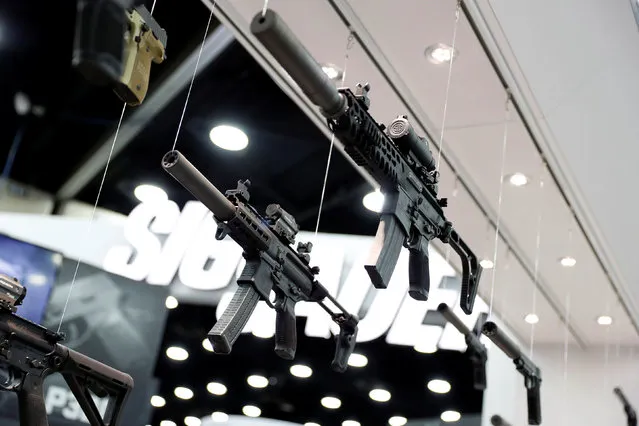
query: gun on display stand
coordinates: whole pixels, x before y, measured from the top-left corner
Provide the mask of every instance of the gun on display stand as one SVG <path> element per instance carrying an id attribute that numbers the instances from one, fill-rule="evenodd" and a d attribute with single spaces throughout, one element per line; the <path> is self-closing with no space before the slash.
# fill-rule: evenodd
<path id="1" fill-rule="evenodd" d="M 438 307 L 438 312 L 463 335 L 467 346 L 466 353 L 469 357 L 473 366 L 474 389 L 479 390 L 485 390 L 487 386 L 486 374 L 487 350 L 485 346 L 481 343 L 479 338 L 481 334 L 482 326 L 486 322 L 487 314 L 482 313 L 478 322 L 472 331 L 461 321 L 445 303 L 441 303 Z"/>
<path id="2" fill-rule="evenodd" d="M 370 104 L 368 84 L 358 84 L 354 92 L 347 88 L 336 88 L 317 62 L 297 39 L 278 14 L 269 9 L 264 15 L 258 13 L 251 22 L 251 32 L 282 66 L 327 119 L 329 127 L 344 145 L 346 153 L 360 166 L 364 168 L 380 183 L 385 199 L 380 222 L 368 262 L 365 267 L 375 288 L 387 288 L 403 245 L 410 250 L 409 265 L 410 296 L 417 300 L 428 300 L 430 285 L 428 247 L 430 241 L 437 238 L 451 246 L 462 260 L 462 282 L 460 306 L 467 315 L 472 312 L 482 269 L 475 255 L 453 228 L 452 223 L 445 218 L 443 208 L 448 204 L 445 198 L 437 199 L 439 175 L 427 139 L 418 137 L 405 115 L 391 121 L 387 129 L 375 121 L 368 111 Z"/>
<path id="3" fill-rule="evenodd" d="M 225 196 L 210 182 L 178 151 L 170 151 L 162 159 L 162 167 L 211 211 L 218 224 L 216 239 L 222 240 L 227 234 L 242 247 L 246 265 L 237 281 L 238 289 L 221 317 L 207 335 L 216 354 L 228 354 L 253 312 L 259 300 L 263 300 L 276 311 L 275 353 L 288 361 L 295 358 L 297 340 L 295 309 L 296 302 L 307 301 L 318 303 L 341 328 L 336 340 L 336 352 L 331 366 L 336 371 L 342 372 L 346 370 L 348 360 L 355 346 L 358 318 L 348 313 L 315 278 L 320 268 L 309 266 L 312 243 L 298 243 L 296 251 L 291 247 L 299 230 L 295 218 L 277 204 L 267 206 L 264 218 L 249 203 L 249 181 L 239 181 L 236 189 L 227 191 Z M 329 299 L 340 312 L 335 313 L 323 302 Z M 270 302 L 270 292 L 275 291 L 275 303 Z"/>
<path id="4" fill-rule="evenodd" d="M 133 386 L 133 379 L 128 375 L 112 368 L 60 344 L 64 336 L 16 315 L 17 309 L 26 295 L 26 289 L 17 280 L 5 275 L 0 275 L 0 367 L 3 376 L 0 382 L 0 390 L 17 392 L 21 426 L 47 426 L 48 422 L 43 392 L 44 380 L 51 374 L 58 373 L 62 375 L 88 420 L 91 426 L 117 426 L 121 410 Z M 91 397 L 91 393 L 98 397 L 109 397 L 106 413 L 102 416 Z"/>
<path id="5" fill-rule="evenodd" d="M 627 417 L 627 426 L 637 426 L 637 417 L 636 412 L 633 407 L 629 402 L 622 390 L 618 387 L 615 387 L 613 391 L 614 391 L 615 395 L 619 398 L 623 405 L 623 407 Z"/>
<path id="6" fill-rule="evenodd" d="M 524 377 L 524 383 L 527 390 L 528 422 L 531 425 L 541 425 L 541 411 L 540 388 L 542 382 L 540 369 L 527 357 L 523 354 L 521 350 L 494 322 L 488 321 L 483 325 L 483 334 L 490 338 L 493 343 L 510 358 L 512 359 L 517 369 Z"/>

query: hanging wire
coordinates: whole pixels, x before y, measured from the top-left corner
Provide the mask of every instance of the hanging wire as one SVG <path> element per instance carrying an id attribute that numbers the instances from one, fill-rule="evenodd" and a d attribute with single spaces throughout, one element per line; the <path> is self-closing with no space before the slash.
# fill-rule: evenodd
<path id="1" fill-rule="evenodd" d="M 316 242 L 319 229 L 320 222 L 326 190 L 331 161 L 335 142 L 335 134 L 332 132 L 324 177 L 320 199 L 313 241 Z M 354 45 L 354 32 L 351 30 L 348 35 L 347 40 L 344 57 L 344 64 L 341 81 L 341 86 L 345 86 L 347 68 L 350 55 L 350 52 Z"/>
<path id="2" fill-rule="evenodd" d="M 489 318 L 492 317 L 497 269 L 497 260 L 499 240 L 499 234 L 501 222 L 501 218 L 503 198 L 503 191 L 505 172 L 505 165 L 508 137 L 508 126 L 510 119 L 510 102 L 511 98 L 510 91 L 506 90 L 505 113 L 502 146 L 501 155 L 500 178 L 499 184 L 498 203 L 497 216 L 495 230 L 493 261 L 493 271 L 491 279 L 491 283 L 489 307 Z"/>
<path id="3" fill-rule="evenodd" d="M 532 305 L 532 309 L 531 313 L 536 316 L 537 295 L 538 291 L 537 288 L 539 276 L 539 268 L 541 249 L 541 236 L 544 201 L 544 173 L 546 169 L 546 164 L 542 161 L 541 166 L 541 170 L 539 174 L 539 187 L 538 202 L 539 210 L 537 220 L 536 239 L 535 256 L 534 265 L 533 284 Z M 533 321 L 531 324 L 530 347 L 530 358 L 533 359 L 534 351 L 535 326 L 537 321 Z"/>
<path id="4" fill-rule="evenodd" d="M 455 52 L 457 36 L 458 26 L 461 13 L 461 0 L 458 0 L 456 5 L 455 18 L 451 48 L 451 52 L 445 92 L 445 96 L 441 129 L 440 135 L 438 155 L 436 165 L 436 171 L 439 172 L 441 159 L 444 148 L 444 138 L 449 100 L 449 96 L 452 78 L 453 64 L 455 57 Z"/>
<path id="5" fill-rule="evenodd" d="M 264 2 L 262 10 L 262 17 L 264 17 L 268 9 L 268 6 L 269 0 L 264 0 Z"/>

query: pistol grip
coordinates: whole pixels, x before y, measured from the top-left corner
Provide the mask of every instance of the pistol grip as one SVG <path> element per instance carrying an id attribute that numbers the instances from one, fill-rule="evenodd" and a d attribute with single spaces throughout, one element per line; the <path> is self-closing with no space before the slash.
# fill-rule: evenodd
<path id="1" fill-rule="evenodd" d="M 401 251 L 405 237 L 402 225 L 396 217 L 392 214 L 382 214 L 381 218 L 372 248 L 365 266 L 374 288 L 383 289 L 387 288 L 393 273 Z"/>
<path id="2" fill-rule="evenodd" d="M 238 288 L 229 304 L 223 314 L 213 327 L 208 334 L 208 338 L 212 345 L 215 353 L 222 354 L 230 354 L 233 345 L 245 327 L 260 299 L 260 295 L 251 284 L 239 284 Z"/>
<path id="3" fill-rule="evenodd" d="M 282 358 L 287 360 L 291 360 L 295 358 L 297 339 L 295 309 L 295 302 L 291 299 L 283 296 L 276 301 L 276 314 L 275 353 Z"/>
<path id="4" fill-rule="evenodd" d="M 23 382 L 22 387 L 18 393 L 19 417 L 21 426 L 49 426 L 43 392 L 43 381 L 40 377 L 31 375 L 25 375 Z"/>
<path id="5" fill-rule="evenodd" d="M 473 383 L 474 389 L 479 390 L 485 390 L 487 386 L 486 369 L 486 361 L 481 363 L 475 363 L 473 367 Z"/>
<path id="6" fill-rule="evenodd" d="M 340 332 L 335 338 L 336 342 L 335 354 L 330 367 L 335 371 L 341 373 L 346 372 L 348 365 L 348 361 L 355 348 L 358 328 L 357 328 L 352 332 L 348 332 L 341 327 Z"/>
<path id="7" fill-rule="evenodd" d="M 427 301 L 429 294 L 430 283 L 429 266 L 428 240 L 422 236 L 418 236 L 415 244 L 409 244 L 409 294 L 413 299 L 421 301 Z"/>
<path id="8" fill-rule="evenodd" d="M 541 425 L 542 420 L 541 411 L 540 386 L 534 386 L 534 387 L 527 389 L 528 423 L 530 425 Z"/>

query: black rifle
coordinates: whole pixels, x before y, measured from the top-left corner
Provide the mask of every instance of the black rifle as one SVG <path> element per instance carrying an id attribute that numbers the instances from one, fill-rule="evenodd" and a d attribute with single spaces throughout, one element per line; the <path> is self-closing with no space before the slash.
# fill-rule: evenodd
<path id="1" fill-rule="evenodd" d="M 513 426 L 501 417 L 502 416 L 497 415 L 493 415 L 490 420 L 492 425 L 495 426 Z"/>
<path id="2" fill-rule="evenodd" d="M 637 417 L 636 412 L 632 406 L 627 399 L 623 392 L 619 387 L 615 387 L 613 391 L 615 393 L 622 403 L 627 417 L 627 426 L 637 426 Z"/>
<path id="3" fill-rule="evenodd" d="M 472 362 L 473 368 L 474 388 L 478 390 L 485 390 L 487 385 L 486 376 L 487 350 L 485 346 L 481 343 L 479 338 L 481 334 L 482 326 L 486 322 L 487 314 L 483 313 L 480 316 L 477 323 L 472 331 L 459 319 L 445 303 L 441 303 L 438 307 L 438 312 L 464 336 L 467 347 L 466 353 Z"/>
<path id="4" fill-rule="evenodd" d="M 488 321 L 483 325 L 483 334 L 490 338 L 492 342 L 510 358 L 513 360 L 517 370 L 524 376 L 524 383 L 527 390 L 528 421 L 530 425 L 541 425 L 541 411 L 540 388 L 542 382 L 540 369 L 527 357 L 523 354 L 521 350 L 494 322 Z"/>
<path id="5" fill-rule="evenodd" d="M 17 280 L 0 274 L 0 367 L 3 371 L 3 379 L 0 383 L 0 389 L 17 392 L 21 426 L 47 426 L 48 422 L 43 392 L 44 380 L 53 373 L 61 373 L 88 420 L 91 426 L 117 426 L 119 416 L 130 391 L 133 387 L 133 379 L 128 375 L 72 350 L 60 344 L 64 336 L 25 319 L 15 314 L 27 291 Z M 109 397 L 109 402 L 103 417 L 96 406 L 91 393 L 98 397 Z"/>
<path id="6" fill-rule="evenodd" d="M 347 153 L 358 165 L 364 167 L 380 184 L 385 200 L 376 237 L 366 269 L 375 288 L 386 288 L 396 265 L 402 245 L 409 249 L 409 294 L 416 300 L 428 299 L 430 285 L 428 251 L 428 243 L 436 237 L 450 245 L 461 256 L 462 268 L 461 308 L 469 315 L 472 311 L 482 269 L 475 255 L 453 228 L 444 215 L 443 209 L 447 204 L 447 199 L 437 199 L 438 172 L 426 139 L 418 137 L 405 116 L 398 117 L 386 128 L 376 122 L 369 112 L 368 84 L 358 84 L 354 93 L 348 88 L 337 89 L 319 65 L 295 37 L 280 17 L 273 10 L 267 10 L 264 16 L 260 13 L 252 20 L 251 31 L 288 73 L 312 102 L 320 108 L 331 129 L 344 145 Z"/>
<path id="7" fill-rule="evenodd" d="M 227 234 L 242 247 L 246 265 L 237 281 L 239 287 L 229 305 L 208 335 L 215 353 L 228 354 L 261 298 L 277 312 L 275 353 L 286 360 L 294 359 L 297 344 L 295 304 L 300 301 L 317 302 L 341 328 L 336 340 L 336 350 L 332 365 L 333 370 L 341 372 L 346 371 L 348 359 L 354 348 L 358 321 L 357 317 L 348 313 L 315 278 L 320 268 L 309 266 L 312 243 L 298 243 L 297 250 L 292 249 L 299 228 L 294 218 L 278 205 L 272 204 L 266 207 L 266 217 L 262 217 L 249 203 L 249 181 L 239 181 L 237 189 L 226 191 L 226 197 L 210 182 L 178 151 L 170 151 L 162 159 L 162 167 L 212 212 L 218 224 L 216 238 L 221 241 Z M 330 300 L 341 312 L 335 313 L 325 305 L 324 299 Z M 276 299 L 274 304 L 269 298 L 271 290 L 275 292 Z"/>

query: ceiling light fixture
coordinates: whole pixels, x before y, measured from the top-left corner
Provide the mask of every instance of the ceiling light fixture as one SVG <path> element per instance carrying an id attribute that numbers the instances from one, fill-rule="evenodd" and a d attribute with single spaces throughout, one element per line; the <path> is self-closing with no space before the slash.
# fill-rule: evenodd
<path id="1" fill-rule="evenodd" d="M 261 409 L 255 406 L 251 405 L 247 405 L 242 408 L 242 410 L 243 414 L 248 417 L 259 417 L 261 414 Z"/>
<path id="2" fill-rule="evenodd" d="M 175 361 L 183 361 L 187 359 L 188 359 L 189 355 L 188 351 L 184 348 L 175 346 L 172 346 L 166 349 L 166 353 L 167 357 Z"/>
<path id="3" fill-rule="evenodd" d="M 426 48 L 425 53 L 428 60 L 432 63 L 436 65 L 440 65 L 449 62 L 458 56 L 458 51 L 450 46 L 443 43 L 437 43 Z"/>
<path id="4" fill-rule="evenodd" d="M 160 422 L 160 426 L 177 426 L 176 423 L 170 420 L 163 420 Z"/>
<path id="5" fill-rule="evenodd" d="M 208 392 L 214 395 L 221 396 L 226 394 L 227 392 L 227 388 L 224 384 L 217 382 L 209 382 L 206 387 Z"/>
<path id="6" fill-rule="evenodd" d="M 451 386 L 449 382 L 445 380 L 439 379 L 432 379 L 434 380 L 430 380 L 427 384 L 427 387 L 431 392 L 439 394 L 444 394 L 448 393 L 451 389 Z"/>
<path id="7" fill-rule="evenodd" d="M 257 325 L 253 327 L 253 329 L 251 333 L 256 337 L 265 339 L 270 338 L 274 336 L 274 329 L 271 324 L 263 323 L 258 323 Z"/>
<path id="8" fill-rule="evenodd" d="M 362 200 L 364 207 L 371 211 L 378 213 L 382 210 L 384 202 L 384 195 L 378 190 L 369 193 L 364 196 Z"/>
<path id="9" fill-rule="evenodd" d="M 28 285 L 36 286 L 40 286 L 46 284 L 48 279 L 47 280 L 47 276 L 41 273 L 33 273 L 28 275 L 26 280 Z"/>
<path id="10" fill-rule="evenodd" d="M 150 400 L 151 406 L 159 408 L 165 406 L 166 402 L 166 400 L 162 397 L 157 395 L 153 395 Z"/>
<path id="11" fill-rule="evenodd" d="M 614 322 L 613 321 L 612 317 L 605 315 L 604 316 L 600 316 L 597 318 L 597 322 L 599 325 L 606 326 L 610 325 Z"/>
<path id="12" fill-rule="evenodd" d="M 361 425 L 358 421 L 352 420 L 346 420 L 342 422 L 342 426 L 361 426 Z"/>
<path id="13" fill-rule="evenodd" d="M 228 125 L 220 125 L 211 129 L 209 136 L 210 140 L 217 146 L 228 151 L 240 151 L 245 149 L 248 145 L 248 136 L 243 131 L 236 127 Z"/>
<path id="14" fill-rule="evenodd" d="M 527 185 L 529 181 L 528 177 L 522 173 L 518 172 L 517 172 L 507 176 L 508 180 L 509 183 L 513 186 L 517 187 L 521 187 Z"/>
<path id="15" fill-rule="evenodd" d="M 480 266 L 484 269 L 492 269 L 494 266 L 494 264 L 492 260 L 486 259 L 484 259 L 480 261 Z"/>
<path id="16" fill-rule="evenodd" d="M 226 413 L 217 411 L 211 414 L 211 418 L 213 422 L 218 423 L 223 423 L 228 421 L 229 417 Z"/>
<path id="17" fill-rule="evenodd" d="M 202 346 L 206 351 L 213 352 L 213 347 L 209 339 L 208 338 L 204 338 L 202 342 Z"/>
<path id="18" fill-rule="evenodd" d="M 247 377 L 247 382 L 251 387 L 258 388 L 264 388 L 268 386 L 269 382 L 267 378 L 263 376 L 259 375 L 251 375 Z"/>
<path id="19" fill-rule="evenodd" d="M 137 186 L 134 190 L 134 195 L 140 202 L 149 204 L 154 203 L 159 203 L 164 202 L 168 200 L 168 196 L 166 192 L 161 188 L 157 186 L 148 184 L 142 184 Z"/>
<path id="20" fill-rule="evenodd" d="M 329 396 L 321 398 L 321 405 L 328 409 L 338 409 L 341 405 L 341 400 L 335 397 Z"/>
<path id="21" fill-rule="evenodd" d="M 391 393 L 387 390 L 377 388 L 379 389 L 374 389 L 369 392 L 369 397 L 373 400 L 377 402 L 386 402 L 390 400 L 391 398 Z"/>
<path id="22" fill-rule="evenodd" d="M 459 412 L 451 410 L 447 410 L 449 411 L 445 411 L 441 414 L 440 419 L 444 422 L 456 422 L 460 420 L 461 416 Z"/>
<path id="23" fill-rule="evenodd" d="M 178 307 L 178 300 L 173 296 L 168 296 L 165 301 L 165 307 L 168 309 L 174 309 Z"/>
<path id="24" fill-rule="evenodd" d="M 352 353 L 349 357 L 348 361 L 348 365 L 352 367 L 360 368 L 365 367 L 368 363 L 368 359 L 365 355 L 357 353 Z"/>
<path id="25" fill-rule="evenodd" d="M 389 426 L 402 426 L 406 425 L 407 421 L 407 418 L 402 416 L 392 416 L 388 421 Z"/>
<path id="26" fill-rule="evenodd" d="M 322 71 L 332 80 L 337 81 L 341 81 L 341 80 L 343 76 L 343 72 L 340 68 L 333 64 L 329 63 L 326 63 L 321 65 Z"/>
<path id="27" fill-rule="evenodd" d="M 184 424 L 187 426 L 201 426 L 202 421 L 198 418 L 193 416 L 186 416 L 184 420 Z"/>
<path id="28" fill-rule="evenodd" d="M 185 400 L 187 400 L 191 399 L 194 395 L 193 391 L 191 389 L 184 387 L 176 387 L 174 390 L 174 394 L 177 398 Z"/>
<path id="29" fill-rule="evenodd" d="M 309 367 L 305 365 L 298 364 L 290 367 L 290 373 L 294 376 L 300 378 L 307 378 L 311 376 L 313 372 L 313 370 Z"/>
<path id="30" fill-rule="evenodd" d="M 308 422 L 303 425 L 305 426 L 321 426 L 320 424 L 313 422 Z"/>
<path id="31" fill-rule="evenodd" d="M 568 256 L 567 256 L 560 258 L 560 260 L 559 261 L 562 266 L 567 267 L 573 267 L 575 266 L 577 262 L 575 258 Z"/>
<path id="32" fill-rule="evenodd" d="M 524 319 L 528 324 L 536 324 L 539 322 L 539 318 L 536 314 L 530 313 L 532 314 L 527 314 Z"/>
<path id="33" fill-rule="evenodd" d="M 25 93 L 21 92 L 17 92 L 14 96 L 14 107 L 17 114 L 21 116 L 28 115 L 32 108 L 31 103 L 29 98 Z"/>
<path id="34" fill-rule="evenodd" d="M 414 346 L 414 350 L 420 353 L 429 354 L 435 353 L 438 349 L 437 344 L 432 342 L 420 341 L 419 343 Z"/>

